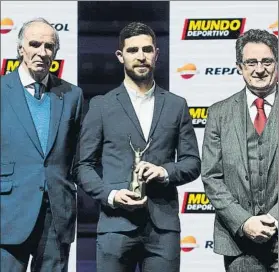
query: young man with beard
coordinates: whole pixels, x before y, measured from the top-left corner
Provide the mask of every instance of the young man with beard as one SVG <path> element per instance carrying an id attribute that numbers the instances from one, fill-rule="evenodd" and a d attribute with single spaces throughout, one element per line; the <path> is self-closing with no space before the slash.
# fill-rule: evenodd
<path id="1" fill-rule="evenodd" d="M 90 103 L 90 108 L 83 122 L 80 140 L 80 145 L 74 170 L 78 181 L 84 190 L 101 202 L 101 212 L 98 225 L 97 248 L 97 272 L 133 272 L 138 262 L 143 271 L 155 271 L 178 272 L 180 263 L 180 224 L 178 214 L 178 196 L 176 187 L 196 179 L 200 173 L 200 161 L 196 137 L 192 125 L 185 99 L 177 96 L 159 87 L 154 81 L 153 74 L 159 50 L 156 46 L 156 38 L 152 29 L 141 23 L 135 22 L 128 25 L 120 32 L 119 43 L 119 48 L 116 52 L 117 59 L 124 65 L 124 82 L 117 88 L 102 96 L 94 97 Z M 135 170 L 138 178 L 146 183 L 146 196 L 141 199 L 137 199 L 137 194 L 129 190 L 129 186 L 135 153 L 139 148 L 141 152 L 146 149 Z M 96 168 L 100 159 L 102 163 L 102 176 L 96 174 Z"/>
<path id="2" fill-rule="evenodd" d="M 216 211 L 214 234 L 214 252 L 224 255 L 225 271 L 256 272 L 278 271 L 278 155 L 278 110 L 279 106 L 277 85 L 278 67 L 278 37 L 263 30 L 251 29 L 239 37 L 236 42 L 236 57 L 238 70 L 242 73 L 246 86 L 243 90 L 223 101 L 217 103 L 210 107 L 205 132 L 203 147 L 202 178 L 205 187 L 205 191 Z"/>

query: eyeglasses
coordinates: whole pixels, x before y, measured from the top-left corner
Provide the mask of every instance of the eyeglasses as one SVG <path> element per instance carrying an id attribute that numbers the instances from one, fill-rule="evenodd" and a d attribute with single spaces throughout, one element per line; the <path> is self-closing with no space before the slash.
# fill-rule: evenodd
<path id="1" fill-rule="evenodd" d="M 259 61 L 256 59 L 248 59 L 242 62 L 247 68 L 254 68 L 259 65 L 257 64 L 260 63 L 261 63 L 262 66 L 267 67 L 272 66 L 276 61 L 274 59 L 270 58 L 264 58 L 260 61 Z"/>

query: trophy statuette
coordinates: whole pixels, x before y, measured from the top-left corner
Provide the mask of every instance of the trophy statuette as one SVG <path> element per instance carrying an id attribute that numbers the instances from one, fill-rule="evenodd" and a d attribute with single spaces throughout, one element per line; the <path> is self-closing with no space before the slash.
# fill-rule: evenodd
<path id="1" fill-rule="evenodd" d="M 129 190 L 133 192 L 137 195 L 137 198 L 135 199 L 139 200 L 143 199 L 145 196 L 145 188 L 146 184 L 144 180 L 143 179 L 139 179 L 138 173 L 135 172 L 135 170 L 141 160 L 144 153 L 149 147 L 152 140 L 152 139 L 149 140 L 145 148 L 141 152 L 140 148 L 135 149 L 131 141 L 131 137 L 129 137 L 129 142 L 130 146 L 134 153 L 134 160 L 133 165 L 132 178 L 129 185 Z"/>

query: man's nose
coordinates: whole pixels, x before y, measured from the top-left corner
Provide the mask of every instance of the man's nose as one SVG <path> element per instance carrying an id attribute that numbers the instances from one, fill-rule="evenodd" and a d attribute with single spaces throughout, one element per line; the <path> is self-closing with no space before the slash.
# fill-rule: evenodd
<path id="1" fill-rule="evenodd" d="M 141 50 L 139 50 L 137 54 L 137 58 L 142 61 L 146 59 L 146 57 L 143 51 Z"/>
<path id="2" fill-rule="evenodd" d="M 264 73 L 265 69 L 264 65 L 259 61 L 256 66 L 255 69 L 256 73 Z"/>
<path id="3" fill-rule="evenodd" d="M 38 48 L 38 54 L 42 56 L 45 56 L 46 54 L 46 50 L 43 44 Z"/>

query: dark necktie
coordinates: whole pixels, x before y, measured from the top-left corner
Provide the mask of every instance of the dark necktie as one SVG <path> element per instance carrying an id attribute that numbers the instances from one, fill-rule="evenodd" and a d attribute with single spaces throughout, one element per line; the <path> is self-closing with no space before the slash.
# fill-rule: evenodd
<path id="1" fill-rule="evenodd" d="M 267 118 L 264 111 L 264 99 L 262 98 L 257 98 L 254 102 L 257 108 L 257 114 L 254 121 L 254 126 L 258 134 L 261 135 L 261 134 L 264 129 L 267 119 Z"/>
<path id="2" fill-rule="evenodd" d="M 39 100 L 41 99 L 41 94 L 42 84 L 37 82 L 35 82 L 34 84 L 35 94 L 34 92 L 34 97 Z"/>

